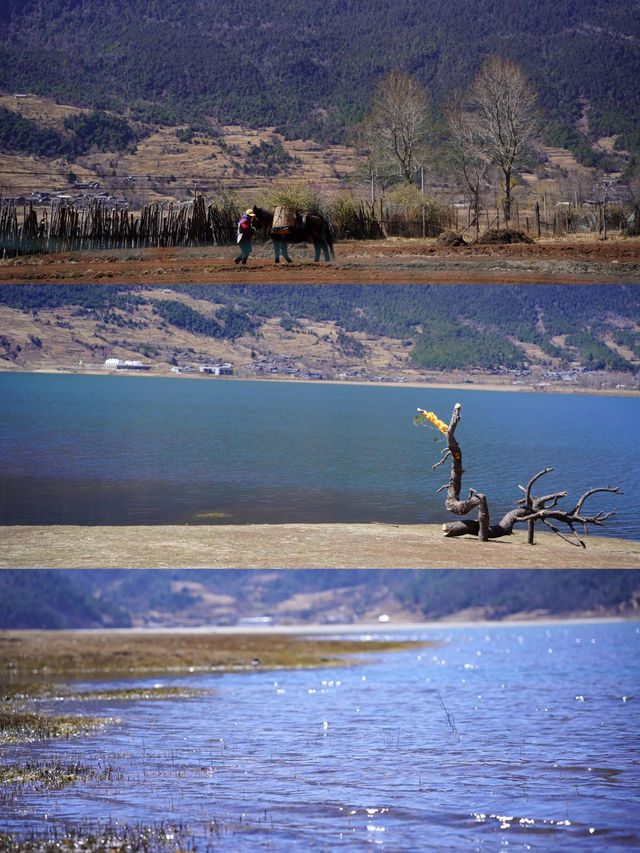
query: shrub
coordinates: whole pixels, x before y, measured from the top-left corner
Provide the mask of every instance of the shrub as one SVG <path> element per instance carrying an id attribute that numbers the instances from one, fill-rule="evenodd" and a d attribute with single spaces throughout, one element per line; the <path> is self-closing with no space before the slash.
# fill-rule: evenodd
<path id="1" fill-rule="evenodd" d="M 382 231 L 379 223 L 369 204 L 355 199 L 352 195 L 346 194 L 338 197 L 332 201 L 329 208 L 331 220 L 336 236 L 341 239 L 372 239 L 382 236 Z"/>
<path id="2" fill-rule="evenodd" d="M 278 206 L 291 206 L 309 212 L 325 213 L 327 208 L 326 201 L 317 187 L 310 183 L 300 182 L 276 182 L 272 189 L 265 193 L 257 203 L 261 206 L 272 210 Z"/>

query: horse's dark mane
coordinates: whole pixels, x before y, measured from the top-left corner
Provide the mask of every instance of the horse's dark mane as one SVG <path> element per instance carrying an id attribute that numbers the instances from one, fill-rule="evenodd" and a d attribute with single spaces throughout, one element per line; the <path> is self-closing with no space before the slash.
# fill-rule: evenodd
<path id="1" fill-rule="evenodd" d="M 260 223 L 268 227 L 273 223 L 274 213 L 266 209 L 254 205 L 253 208 L 255 214 Z"/>

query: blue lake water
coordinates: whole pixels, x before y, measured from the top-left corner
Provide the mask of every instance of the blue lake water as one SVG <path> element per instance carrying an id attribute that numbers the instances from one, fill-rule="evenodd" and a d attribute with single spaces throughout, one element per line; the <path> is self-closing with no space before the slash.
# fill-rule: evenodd
<path id="1" fill-rule="evenodd" d="M 405 635 L 439 643 L 434 647 L 377 656 L 355 667 L 337 666 L 324 670 L 206 674 L 146 680 L 144 684 L 186 684 L 211 690 L 212 694 L 191 699 L 136 702 L 53 703 L 53 711 L 108 715 L 117 719 L 105 732 L 87 737 L 3 748 L 0 761 L 77 761 L 114 769 L 116 781 L 89 781 L 57 791 L 24 790 L 1 801 L 0 829 L 42 833 L 64 826 L 107 822 L 183 825 L 200 850 L 233 851 L 383 850 L 412 851 L 582 850 L 592 853 L 640 849 L 640 704 L 640 629 L 637 623 L 580 623 L 574 624 L 416 628 Z M 106 683 L 76 683 L 80 689 L 105 688 Z"/>
<path id="2" fill-rule="evenodd" d="M 595 486 L 618 485 L 625 495 L 596 495 L 585 505 L 588 511 L 615 509 L 616 513 L 598 533 L 640 539 L 640 398 L 371 386 L 87 375 L 0 374 L 0 518 L 4 524 L 172 524 L 193 523 L 371 522 L 418 523 L 442 521 L 446 514 L 438 489 L 448 478 L 448 465 L 432 471 L 445 442 L 437 432 L 412 425 L 417 407 L 431 409 L 448 422 L 454 403 L 461 402 L 463 419 L 456 433 L 463 451 L 465 470 L 463 491 L 470 487 L 487 493 L 493 520 L 500 518 L 522 494 L 517 487 L 546 466 L 555 470 L 540 481 L 533 493 L 570 492 L 562 508 L 570 508 L 584 491 Z"/>

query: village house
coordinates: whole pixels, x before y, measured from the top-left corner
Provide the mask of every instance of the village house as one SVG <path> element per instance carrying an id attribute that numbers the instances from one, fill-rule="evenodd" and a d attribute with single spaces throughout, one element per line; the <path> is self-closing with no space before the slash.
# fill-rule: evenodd
<path id="1" fill-rule="evenodd" d="M 210 364 L 200 365 L 199 370 L 202 373 L 219 376 L 224 375 L 233 375 L 234 371 L 233 366 L 227 362 L 228 363 Z"/>
<path id="2" fill-rule="evenodd" d="M 145 365 L 139 360 L 123 360 L 116 358 L 109 358 L 105 360 L 103 367 L 106 369 L 127 370 L 150 370 L 149 366 Z"/>

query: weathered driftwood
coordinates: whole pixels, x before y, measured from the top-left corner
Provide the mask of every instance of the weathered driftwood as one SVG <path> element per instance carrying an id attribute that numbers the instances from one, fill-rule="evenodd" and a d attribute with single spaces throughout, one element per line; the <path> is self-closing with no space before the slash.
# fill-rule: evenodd
<path id="1" fill-rule="evenodd" d="M 484 494 L 470 488 L 467 500 L 460 500 L 463 469 L 462 464 L 462 453 L 455 435 L 456 428 L 461 418 L 461 407 L 459 403 L 454 406 L 450 423 L 446 431 L 447 447 L 441 460 L 433 465 L 433 471 L 451 457 L 451 470 L 449 482 L 439 489 L 447 491 L 445 506 L 448 511 L 458 515 L 465 515 L 477 507 L 478 519 L 463 519 L 451 522 L 445 522 L 442 526 L 443 536 L 454 537 L 470 534 L 477 536 L 481 542 L 511 534 L 516 523 L 528 523 L 528 544 L 534 544 L 534 526 L 538 520 L 569 543 L 586 548 L 575 528 L 580 524 L 587 534 L 589 525 L 602 526 L 607 519 L 615 514 L 615 510 L 588 515 L 583 514 L 583 507 L 588 498 L 594 494 L 602 492 L 622 494 L 619 488 L 609 486 L 589 489 L 580 498 L 571 510 L 563 511 L 557 507 L 558 501 L 568 495 L 567 491 L 556 492 L 539 497 L 532 496 L 532 487 L 540 478 L 554 469 L 545 467 L 531 478 L 526 487 L 519 485 L 525 496 L 517 501 L 518 506 L 506 513 L 498 523 L 491 526 L 487 499 Z M 571 532 L 571 538 L 561 532 L 553 522 L 565 524 Z"/>

